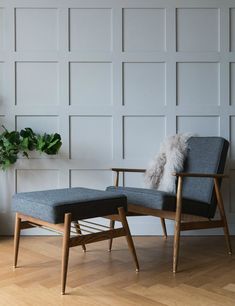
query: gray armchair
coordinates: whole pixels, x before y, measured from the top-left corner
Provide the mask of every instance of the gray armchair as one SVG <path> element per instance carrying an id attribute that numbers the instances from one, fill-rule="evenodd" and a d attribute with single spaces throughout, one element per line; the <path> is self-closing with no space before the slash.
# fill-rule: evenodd
<path id="1" fill-rule="evenodd" d="M 188 152 L 184 167 L 183 173 L 174 173 L 173 175 L 177 176 L 177 190 L 176 194 L 172 194 L 152 189 L 125 187 L 119 187 L 119 172 L 145 172 L 144 169 L 111 168 L 116 172 L 116 179 L 115 186 L 108 187 L 107 190 L 127 195 L 128 207 L 128 216 L 137 216 L 150 215 L 160 217 L 165 238 L 167 236 L 165 219 L 170 219 L 175 221 L 174 245 L 173 254 L 173 273 L 177 272 L 180 236 L 180 231 L 223 227 L 229 254 L 232 253 L 229 231 L 225 213 L 224 206 L 220 190 L 221 180 L 225 177 L 223 174 L 229 145 L 228 141 L 220 137 L 191 137 L 188 141 Z M 214 220 L 217 205 L 220 213 L 220 219 Z M 110 227 L 114 227 L 114 219 L 110 222 Z M 110 242 L 110 251 L 112 246 L 112 239 Z"/>

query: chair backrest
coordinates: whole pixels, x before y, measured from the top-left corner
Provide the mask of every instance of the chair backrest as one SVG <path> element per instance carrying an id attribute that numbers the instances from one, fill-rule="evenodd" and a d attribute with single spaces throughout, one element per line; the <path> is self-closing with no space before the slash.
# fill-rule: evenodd
<path id="1" fill-rule="evenodd" d="M 209 173 L 213 173 L 222 174 L 224 171 L 229 144 L 227 140 L 221 137 L 191 137 L 188 141 L 188 152 L 184 167 L 184 172 Z M 183 186 L 183 197 L 202 202 L 209 204 L 209 213 L 208 217 L 213 218 L 216 210 L 216 204 L 213 179 L 207 178 L 185 178 Z"/>

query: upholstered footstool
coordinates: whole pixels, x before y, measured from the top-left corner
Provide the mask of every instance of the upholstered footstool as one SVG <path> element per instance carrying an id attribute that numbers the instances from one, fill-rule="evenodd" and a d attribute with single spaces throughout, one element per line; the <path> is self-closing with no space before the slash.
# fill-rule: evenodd
<path id="1" fill-rule="evenodd" d="M 61 280 L 62 294 L 66 293 L 65 292 L 69 253 L 70 247 L 81 245 L 85 252 L 86 248 L 85 245 L 91 243 L 123 236 L 125 235 L 136 266 L 136 271 L 138 271 L 139 267 L 134 245 L 130 232 L 126 217 L 127 203 L 126 195 L 118 195 L 112 192 L 96 190 L 84 188 L 69 188 L 67 189 L 61 189 L 22 193 L 18 193 L 13 196 L 13 201 L 12 210 L 16 212 L 14 243 L 14 266 L 16 269 L 17 263 L 19 246 L 20 230 L 39 226 L 40 227 L 52 230 L 63 234 L 62 257 L 62 271 Z M 102 226 L 86 219 L 94 218 L 95 217 L 106 217 L 118 219 L 122 224 L 122 227 L 114 229 L 107 226 Z"/>

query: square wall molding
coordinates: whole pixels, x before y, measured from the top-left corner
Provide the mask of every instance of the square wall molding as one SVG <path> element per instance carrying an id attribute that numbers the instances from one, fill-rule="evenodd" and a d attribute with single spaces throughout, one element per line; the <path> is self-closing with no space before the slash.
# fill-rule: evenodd
<path id="1" fill-rule="evenodd" d="M 59 24 L 58 15 L 58 9 L 52 8 L 16 8 L 15 11 L 15 43 L 15 47 L 16 51 L 54 51 L 58 50 L 58 34 L 59 36 L 58 28 Z"/>
<path id="2" fill-rule="evenodd" d="M 130 62 L 128 63 L 123 63 L 123 104 L 128 106 L 137 107 L 150 107 L 157 109 L 157 107 L 162 106 L 166 104 L 166 67 L 165 63 L 139 63 Z"/>
<path id="3" fill-rule="evenodd" d="M 177 105 L 192 106 L 206 106 L 204 105 L 218 106 L 220 103 L 220 63 L 202 62 L 185 62 L 183 63 L 177 63 Z"/>
<path id="4" fill-rule="evenodd" d="M 57 62 L 16 62 L 15 68 L 16 70 L 16 105 L 28 105 L 35 106 L 44 105 L 46 106 L 59 104 L 59 67 Z"/>
<path id="5" fill-rule="evenodd" d="M 123 155 L 124 159 L 132 160 L 140 159 L 144 160 L 148 160 L 156 154 L 159 150 L 160 144 L 165 137 L 166 133 L 166 118 L 162 116 L 125 116 L 123 119 L 123 135 L 124 139 L 123 146 Z"/>
<path id="6" fill-rule="evenodd" d="M 95 106 L 110 105 L 113 103 L 113 74 L 112 63 L 106 62 L 70 62 L 70 72 L 69 76 L 70 82 L 70 104 L 73 105 Z"/>
<path id="7" fill-rule="evenodd" d="M 70 51 L 111 51 L 112 47 L 112 10 L 107 8 L 71 8 L 69 11 L 69 27 L 70 29 L 69 46 Z"/>
<path id="8" fill-rule="evenodd" d="M 132 51 L 130 52 L 140 51 L 144 52 L 149 51 L 166 51 L 166 14 L 165 9 L 159 8 L 124 8 L 123 11 L 123 51 Z"/>
<path id="9" fill-rule="evenodd" d="M 220 35 L 220 10 L 216 8 L 177 8 L 176 12 L 177 28 L 177 51 L 191 52 L 206 51 L 219 51 Z"/>
<path id="10" fill-rule="evenodd" d="M 113 120 L 111 116 L 70 116 L 70 154 L 72 159 L 91 160 L 113 160 Z"/>

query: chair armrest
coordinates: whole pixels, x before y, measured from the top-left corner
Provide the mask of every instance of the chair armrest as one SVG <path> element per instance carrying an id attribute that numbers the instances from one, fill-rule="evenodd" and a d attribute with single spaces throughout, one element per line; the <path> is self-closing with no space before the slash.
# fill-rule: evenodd
<path id="1" fill-rule="evenodd" d="M 116 176 L 115 185 L 117 188 L 119 184 L 119 173 L 122 172 L 126 172 L 139 173 L 143 173 L 147 170 L 143 169 L 139 169 L 123 168 L 111 168 L 112 171 L 116 172 Z"/>
<path id="2" fill-rule="evenodd" d="M 111 168 L 112 171 L 119 172 L 138 172 L 143 173 L 147 170 L 145 169 L 138 169 L 124 168 Z"/>
<path id="3" fill-rule="evenodd" d="M 181 172 L 183 173 L 172 173 L 173 176 L 182 177 L 192 177 L 209 178 L 227 178 L 230 176 L 222 174 L 205 173 L 185 173 Z"/>

